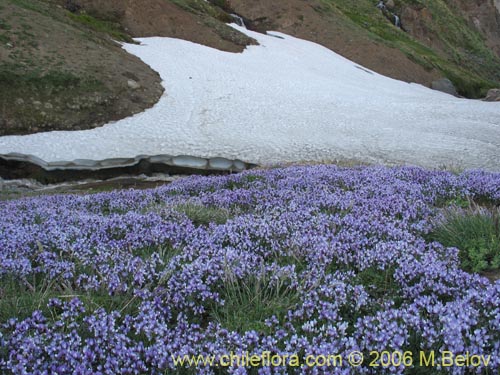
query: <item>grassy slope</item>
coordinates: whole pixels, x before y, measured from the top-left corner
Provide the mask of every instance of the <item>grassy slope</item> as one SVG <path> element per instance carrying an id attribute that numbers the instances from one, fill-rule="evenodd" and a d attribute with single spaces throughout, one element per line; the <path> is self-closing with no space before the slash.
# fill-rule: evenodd
<path id="1" fill-rule="evenodd" d="M 317 11 L 324 12 L 334 12 L 348 19 L 353 23 L 367 32 L 372 38 L 402 51 L 412 60 L 428 69 L 436 68 L 453 81 L 460 93 L 465 96 L 474 98 L 484 96 L 488 88 L 500 86 L 500 59 L 486 46 L 484 37 L 470 27 L 457 9 L 451 6 L 451 2 L 443 0 L 397 0 L 395 10 L 399 14 L 404 7 L 427 7 L 433 16 L 431 21 L 425 25 L 445 46 L 441 52 L 431 48 L 391 25 L 378 9 L 374 6 L 377 1 L 367 0 L 352 1 L 348 0 L 321 0 L 323 6 Z"/>

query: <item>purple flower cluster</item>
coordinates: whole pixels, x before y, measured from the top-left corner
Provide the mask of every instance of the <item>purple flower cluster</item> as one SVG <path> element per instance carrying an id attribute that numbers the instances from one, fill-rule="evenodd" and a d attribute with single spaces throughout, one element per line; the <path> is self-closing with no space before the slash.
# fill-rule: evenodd
<path id="1" fill-rule="evenodd" d="M 23 320 L 15 317 L 0 323 L 0 372 L 8 374 L 160 374 L 177 372 L 171 355 L 220 355 L 235 352 L 317 355 L 347 355 L 355 350 L 367 354 L 371 351 L 434 351 L 438 354 L 444 351 L 492 356 L 487 367 L 447 367 L 442 370 L 453 374 L 494 373 L 500 370 L 500 282 L 492 283 L 478 275 L 468 274 L 459 268 L 458 251 L 425 240 L 443 206 L 452 200 L 465 197 L 500 204 L 500 174 L 477 171 L 458 174 L 412 168 L 311 166 L 252 171 L 225 177 L 191 177 L 154 190 L 113 192 L 84 196 L 71 195 L 49 196 L 0 203 L 0 280 L 14 280 L 28 291 L 42 287 L 55 288 L 61 296 Z M 233 329 L 214 313 L 228 304 L 229 288 L 245 288 L 252 282 L 276 294 L 276 298 L 293 295 L 284 314 L 271 313 L 261 322 L 267 329 Z M 177 207 L 186 203 L 200 207 L 223 208 L 229 215 L 225 224 L 198 225 Z M 354 370 L 346 363 L 340 367 L 259 368 L 258 374 L 352 374 Z M 361 374 L 405 373 L 405 366 L 369 367 L 367 362 L 354 371 Z M 127 301 L 114 309 L 87 302 L 93 294 Z M 254 370 L 229 366 L 226 373 L 243 374 Z M 221 370 L 200 366 L 194 373 L 214 374 Z M 42 286 L 33 284 L 33 280 L 43 280 Z"/>

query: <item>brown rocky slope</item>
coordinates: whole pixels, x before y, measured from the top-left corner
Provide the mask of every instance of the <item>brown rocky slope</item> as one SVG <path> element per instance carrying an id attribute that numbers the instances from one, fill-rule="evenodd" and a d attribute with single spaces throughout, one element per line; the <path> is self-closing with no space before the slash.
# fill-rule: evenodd
<path id="1" fill-rule="evenodd" d="M 107 122 L 129 116 L 155 104 L 163 92 L 159 75 L 137 58 L 127 53 L 107 35 L 96 31 L 69 17 L 66 11 L 42 2 L 32 1 L 1 1 L 0 16 L 0 135 L 23 134 L 49 130 L 74 130 L 99 126 Z"/>
<path id="2" fill-rule="evenodd" d="M 376 8 L 377 0 L 209 0 L 0 0 L 0 135 L 33 133 L 38 131 L 86 129 L 129 116 L 153 105 L 163 92 L 159 76 L 137 58 L 126 53 L 114 40 L 131 41 L 131 37 L 163 36 L 180 38 L 230 52 L 240 52 L 255 41 L 227 26 L 233 12 L 243 16 L 249 28 L 259 31 L 275 30 L 319 43 L 354 61 L 389 77 L 430 86 L 431 82 L 443 76 L 451 79 L 462 96 L 482 97 L 489 88 L 500 87 L 500 3 L 496 0 L 387 0 L 385 14 Z M 399 15 L 402 23 L 399 29 L 388 15 Z"/>
<path id="3" fill-rule="evenodd" d="M 461 95 L 468 97 L 483 97 L 488 89 L 500 85 L 500 13 L 494 0 L 435 0 L 431 2 L 420 0 L 385 0 L 388 11 L 384 14 L 375 6 L 379 0 L 273 0 L 114 0 L 70 0 L 97 18 L 117 20 L 132 36 L 166 36 L 184 39 L 227 51 L 239 52 L 252 41 L 223 24 L 230 21 L 229 13 L 236 13 L 244 17 L 249 28 L 259 31 L 276 30 L 319 43 L 352 60 L 380 73 L 397 79 L 431 86 L 431 82 L 443 76 L 451 79 Z M 394 26 L 394 20 L 387 19 L 387 13 L 399 16 L 403 23 L 401 29 Z"/>

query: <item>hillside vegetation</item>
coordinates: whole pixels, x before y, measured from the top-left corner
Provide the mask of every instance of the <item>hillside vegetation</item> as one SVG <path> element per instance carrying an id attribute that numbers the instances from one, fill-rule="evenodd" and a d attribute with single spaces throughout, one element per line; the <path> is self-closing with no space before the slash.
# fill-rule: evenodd
<path id="1" fill-rule="evenodd" d="M 323 0 L 324 3 L 339 10 L 354 23 L 368 32 L 373 38 L 401 51 L 410 59 L 427 69 L 436 69 L 453 81 L 462 95 L 470 97 L 479 97 L 484 96 L 486 89 L 497 86 L 500 81 L 500 58 L 487 45 L 486 37 L 478 30 L 470 26 L 460 8 L 460 1 L 448 0 L 435 0 L 431 1 L 421 0 L 401 0 L 395 1 L 395 6 L 390 10 L 401 17 L 403 31 L 393 26 L 374 5 L 372 0 L 353 1 L 341 0 Z"/>
<path id="2" fill-rule="evenodd" d="M 126 53 L 114 40 L 132 41 L 119 24 L 96 19 L 86 14 L 73 14 L 51 3 L 33 0 L 1 0 L 0 5 L 0 135 L 21 134 L 50 130 L 75 130 L 99 126 L 107 122 L 125 117 L 141 111 L 157 102 L 163 91 L 159 75 L 137 58 Z"/>
<path id="3" fill-rule="evenodd" d="M 463 0 L 405 0 L 387 1 L 387 10 L 385 14 L 376 7 L 377 0 L 316 0 L 305 3 L 299 0 L 279 0 L 272 2 L 261 1 L 231 0 L 231 4 L 238 13 L 248 18 L 249 24 L 261 30 L 274 29 L 320 43 L 341 54 L 380 73 L 399 79 L 416 82 L 428 85 L 436 78 L 447 77 L 454 83 L 461 95 L 473 98 L 483 97 L 489 88 L 500 86 L 500 13 L 491 1 L 476 7 Z M 398 15 L 402 23 L 402 28 L 395 27 L 391 14 Z"/>
<path id="4" fill-rule="evenodd" d="M 473 98 L 483 97 L 489 88 L 500 87 L 500 15 L 492 0 L 479 4 L 462 0 L 396 0 L 387 2 L 388 10 L 385 15 L 376 6 L 376 0 L 313 0 L 305 2 L 300 0 L 253 1 L 245 0 L 140 0 L 136 1 L 98 0 L 1 0 L 0 5 L 0 135 L 23 134 L 57 129 L 66 130 L 86 129 L 129 116 L 154 105 L 163 91 L 159 76 L 139 60 L 123 51 L 115 41 L 131 42 L 133 37 L 161 36 L 181 38 L 230 52 L 241 52 L 248 45 L 256 42 L 227 25 L 233 12 L 242 16 L 249 28 L 259 31 L 276 30 L 319 43 L 368 68 L 396 79 L 429 85 L 436 79 L 447 77 L 453 82 L 461 95 Z M 396 14 L 401 19 L 402 28 L 395 27 L 389 14 Z"/>

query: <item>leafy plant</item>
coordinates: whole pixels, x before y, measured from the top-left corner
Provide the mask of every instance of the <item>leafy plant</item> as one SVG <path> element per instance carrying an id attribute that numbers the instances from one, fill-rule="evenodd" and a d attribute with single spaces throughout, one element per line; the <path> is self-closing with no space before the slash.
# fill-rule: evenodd
<path id="1" fill-rule="evenodd" d="M 461 250 L 459 254 L 463 270 L 478 272 L 500 268 L 500 210 L 497 208 L 488 209 L 474 206 L 468 209 L 462 209 L 455 207 L 445 210 L 444 219 L 434 230 L 430 237 L 448 247 L 455 247 Z"/>

